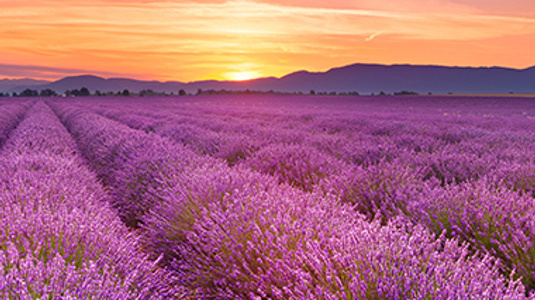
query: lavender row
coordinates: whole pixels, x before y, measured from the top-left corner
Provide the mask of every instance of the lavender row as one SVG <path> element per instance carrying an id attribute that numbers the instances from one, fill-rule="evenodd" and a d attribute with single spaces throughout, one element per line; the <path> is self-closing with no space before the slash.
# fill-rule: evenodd
<path id="1" fill-rule="evenodd" d="M 534 139 L 528 125 L 532 123 L 529 118 L 508 118 L 501 112 L 493 116 L 455 118 L 441 125 L 431 123 L 437 116 L 414 116 L 401 123 L 399 115 L 395 120 L 362 125 L 362 120 L 354 120 L 352 124 L 378 137 L 375 141 L 368 139 L 358 141 L 373 141 L 364 148 L 375 149 L 378 163 L 370 164 L 360 167 L 342 166 L 339 161 L 327 157 L 304 145 L 268 145 L 252 155 L 244 164 L 257 170 L 277 176 L 280 180 L 308 190 L 321 181 L 320 190 L 332 192 L 346 202 L 354 204 L 356 209 L 371 219 L 378 218 L 385 222 L 399 214 L 407 215 L 425 224 L 438 234 L 445 230 L 449 236 L 454 236 L 470 242 L 471 248 L 489 252 L 500 259 L 502 272 L 507 275 L 514 269 L 529 289 L 534 288 L 534 271 L 531 259 L 533 232 L 530 215 L 525 213 L 525 207 L 531 206 L 535 188 L 533 160 L 534 154 L 530 146 Z M 337 148 L 354 156 L 360 152 L 353 148 L 347 148 L 348 140 L 339 135 L 329 134 L 314 142 L 327 152 Z M 354 129 L 335 118 L 313 126 L 335 129 L 354 137 Z M 459 185 L 466 194 L 477 186 L 487 187 L 469 197 L 460 197 L 451 184 Z M 390 141 L 390 150 L 398 154 L 382 156 L 381 141 Z M 363 157 L 373 159 L 374 152 L 365 151 Z M 330 145 L 321 145 L 322 139 L 337 142 Z M 140 121 L 139 117 L 128 115 L 131 119 Z M 484 211 L 497 215 L 491 218 Z M 479 203 L 487 203 L 484 210 Z M 505 188 L 514 192 L 499 191 Z M 496 128 L 496 123 L 506 128 Z M 338 174 L 332 175 L 334 170 L 339 170 Z M 380 161 L 386 158 L 394 161 Z"/>
<path id="2" fill-rule="evenodd" d="M 79 149 L 103 182 L 110 190 L 113 205 L 117 208 L 122 219 L 128 226 L 137 227 L 142 217 L 159 201 L 158 190 L 162 183 L 174 173 L 180 173 L 189 166 L 200 165 L 206 163 L 207 159 L 198 156 L 184 147 L 156 135 L 150 135 L 130 128 L 119 123 L 95 114 L 58 101 L 50 101 L 49 103 L 76 141 Z"/>
<path id="3" fill-rule="evenodd" d="M 308 149 L 299 145 L 283 144 L 271 139 L 260 142 L 260 137 L 251 140 L 238 134 L 231 134 L 223 135 L 210 130 L 203 129 L 191 124 L 181 122 L 177 123 L 176 119 L 167 118 L 162 120 L 132 113 L 124 114 L 118 111 L 102 110 L 96 109 L 103 115 L 122 122 L 130 127 L 147 131 L 154 131 L 160 135 L 174 140 L 184 144 L 200 154 L 211 154 L 218 158 L 223 158 L 232 165 L 240 163 L 256 171 L 274 176 L 282 183 L 288 183 L 296 187 L 309 191 L 323 178 L 331 175 L 337 170 L 344 167 L 344 163 L 339 161 L 334 157 L 313 149 Z M 270 132 L 267 136 L 278 136 Z"/>
<path id="4" fill-rule="evenodd" d="M 202 160 L 206 163 L 191 163 L 171 173 L 157 168 L 153 177 L 159 186 L 138 188 L 153 189 L 158 195 L 149 212 L 141 216 L 147 246 L 155 255 L 164 254 L 166 265 L 177 274 L 177 283 L 190 287 L 200 297 L 223 299 L 246 299 L 261 297 L 274 299 L 301 298 L 333 299 L 351 296 L 358 298 L 382 297 L 391 298 L 463 298 L 475 295 L 492 295 L 497 298 L 523 298 L 523 287 L 517 282 L 508 282 L 500 274 L 492 258 L 487 256 L 483 259 L 470 256 L 466 246 L 459 247 L 456 241 L 437 239 L 423 228 L 389 222 L 383 226 L 377 222 L 368 223 L 349 206 L 338 203 L 335 198 L 301 191 L 241 166 L 231 168 L 224 163 L 187 155 L 190 160 Z M 62 108 L 57 102 L 55 106 L 79 142 L 93 145 L 84 149 L 102 153 L 103 141 L 133 139 L 140 133 L 84 112 Z M 137 157 L 148 148 L 130 148 L 130 157 Z M 186 149 L 173 148 L 175 155 L 182 156 Z M 99 122 L 105 123 L 96 134 L 92 128 Z M 142 135 L 146 140 L 159 139 L 156 135 Z M 127 165 L 129 160 L 120 160 Z"/>
<path id="5" fill-rule="evenodd" d="M 232 164 L 252 156 L 256 151 L 273 144 L 298 144 L 308 148 L 315 148 L 346 162 L 364 165 L 371 165 L 379 163 L 383 160 L 403 159 L 415 167 L 426 167 L 428 171 L 423 178 L 434 177 L 440 179 L 443 185 L 475 180 L 496 170 L 501 162 L 523 161 L 533 161 L 535 155 L 526 144 L 535 141 L 535 137 L 524 129 L 530 124 L 530 119 L 506 118 L 498 116 L 485 117 L 471 116 L 453 119 L 449 116 L 425 115 L 400 118 L 400 115 L 358 115 L 354 117 L 333 115 L 326 111 L 326 116 L 313 115 L 297 111 L 293 119 L 284 115 L 264 120 L 261 112 L 254 111 L 239 117 L 233 116 L 232 122 L 220 121 L 228 118 L 228 113 L 202 115 L 186 107 L 182 114 L 190 113 L 194 116 L 176 118 L 171 111 L 166 114 L 161 113 L 141 112 L 151 108 L 147 105 L 140 105 L 130 109 L 128 114 L 108 108 L 101 109 L 100 113 L 118 120 L 134 128 L 154 131 L 189 145 L 198 152 L 209 154 L 226 159 Z M 497 132 L 494 123 L 507 124 L 508 129 Z M 264 121 L 250 120 L 250 116 L 258 117 Z M 220 123 L 208 129 L 207 123 Z M 395 117 L 396 121 L 388 120 Z"/>
<path id="6" fill-rule="evenodd" d="M 162 191 L 163 201 L 145 220 L 149 248 L 156 252 L 163 250 L 171 267 L 178 273 L 182 284 L 198 287 L 203 296 L 221 299 L 248 299 L 259 297 L 274 299 L 328 299 L 361 298 L 418 299 L 423 298 L 442 299 L 482 297 L 491 298 L 523 298 L 523 286 L 518 282 L 507 282 L 500 274 L 493 258 L 487 255 L 482 259 L 471 255 L 467 245 L 459 246 L 457 241 L 437 238 L 422 227 L 409 225 L 398 219 L 382 225 L 378 222 L 369 222 L 354 212 L 353 207 L 337 203 L 336 199 L 308 193 L 279 184 L 276 180 L 240 167 L 231 168 L 221 165 L 201 167 L 183 174 L 176 174 L 175 185 Z"/>
<path id="7" fill-rule="evenodd" d="M 0 230 L 0 292 L 1 298 L 17 298 L 28 299 L 47 298 L 51 299 L 66 298 L 127 299 L 162 298 L 181 294 L 180 288 L 170 288 L 166 283 L 166 275 L 142 255 L 139 249 L 139 238 L 127 230 L 107 202 L 108 196 L 76 152 L 75 143 L 48 106 L 42 102 L 37 102 L 28 112 L 25 118 L 13 133 L 2 151 L 0 189 L 2 190 L 0 216 L 3 226 Z"/>
<path id="8" fill-rule="evenodd" d="M 240 130 L 232 135 L 222 135 L 222 131 L 206 134 L 206 130 L 196 130 L 190 125 L 183 123 L 176 124 L 177 120 L 163 113 L 143 112 L 124 114 L 104 109 L 103 113 L 119 119 L 135 128 L 152 129 L 167 136 L 184 136 L 184 128 L 189 126 L 188 138 L 180 140 L 187 144 L 204 144 L 218 150 L 212 155 L 225 158 L 232 164 L 243 162 L 256 170 L 276 176 L 282 181 L 309 190 L 321 179 L 332 175 L 333 170 L 347 169 L 340 161 L 365 165 L 364 172 L 373 173 L 376 164 L 390 168 L 417 169 L 421 187 L 436 184 L 435 178 L 441 186 L 474 181 L 486 176 L 494 177 L 503 175 L 506 187 L 522 193 L 533 193 L 535 189 L 533 166 L 535 154 L 529 145 L 535 141 L 535 136 L 527 130 L 532 122 L 530 118 L 499 119 L 499 114 L 489 121 L 489 117 L 468 116 L 458 120 L 442 120 L 436 115 L 403 117 L 392 121 L 384 120 L 386 116 L 377 116 L 378 122 L 372 124 L 369 117 L 359 115 L 358 119 L 320 118 L 299 111 L 295 112 L 297 122 L 308 122 L 308 117 L 319 120 L 308 127 L 337 129 L 335 133 L 320 135 L 303 131 L 292 135 L 301 137 L 301 143 L 298 138 L 284 139 L 285 143 L 271 142 L 267 139 L 252 136 L 254 129 Z M 508 130 L 496 131 L 495 122 L 508 124 Z M 289 126 L 285 124 L 277 127 L 267 136 L 281 136 L 276 131 Z M 369 132 L 372 136 L 355 133 L 355 129 Z M 190 108 L 181 113 L 196 112 Z M 396 162 L 389 167 L 388 161 Z M 483 109 L 475 106 L 476 112 Z M 203 116 L 197 112 L 198 120 Z M 255 116 L 259 112 L 247 114 Z"/>
<path id="9" fill-rule="evenodd" d="M 334 128 L 343 133 L 351 136 L 351 140 L 340 135 L 326 134 L 319 136 L 312 135 L 299 145 L 262 143 L 267 146 L 256 148 L 256 152 L 239 150 L 244 140 L 250 145 L 255 143 L 241 136 L 244 131 L 238 131 L 231 143 L 236 157 L 244 158 L 250 156 L 244 164 L 259 171 L 276 176 L 282 181 L 309 190 L 322 179 L 330 177 L 335 170 L 340 170 L 348 175 L 334 176 L 328 182 L 337 182 L 332 188 L 337 189 L 339 193 L 344 193 L 342 187 L 353 185 L 351 178 L 360 178 L 362 188 L 369 189 L 367 182 L 377 187 L 370 191 L 360 192 L 350 197 L 341 196 L 351 202 L 355 202 L 363 213 L 373 216 L 378 210 L 382 210 L 383 215 L 391 215 L 394 208 L 405 205 L 408 200 L 424 187 L 436 185 L 435 178 L 439 180 L 438 184 L 443 185 L 472 181 L 489 174 L 493 175 L 506 173 L 507 187 L 522 192 L 533 193 L 535 185 L 532 179 L 533 169 L 529 167 L 534 153 L 529 147 L 530 134 L 522 134 L 524 127 L 511 122 L 510 132 L 494 132 L 476 128 L 469 130 L 468 125 L 474 126 L 487 120 L 469 117 L 470 123 L 466 123 L 466 118 L 461 120 L 464 124 L 459 128 L 444 127 L 427 123 L 438 116 L 411 118 L 412 122 L 384 121 L 373 124 L 365 123 L 366 117 L 360 116 L 358 120 L 325 119 L 312 127 Z M 106 111 L 115 118 L 125 120 L 130 125 L 140 128 L 164 128 L 166 123 L 173 123 L 168 114 L 158 113 L 159 127 L 143 116 L 155 114 L 151 111 L 127 114 L 119 114 L 113 111 Z M 414 168 L 410 181 L 411 189 L 407 191 L 397 191 L 399 184 L 406 185 L 395 178 L 395 173 Z M 329 153 L 336 157 L 352 157 L 356 162 L 369 166 L 362 168 L 352 168 L 325 154 Z M 370 139 L 363 136 L 354 134 L 354 127 L 367 131 L 380 138 Z M 358 174 L 376 174 L 381 169 L 391 172 L 392 176 L 364 177 Z M 369 193 L 376 194 L 381 185 L 387 185 L 391 191 L 378 191 L 386 197 L 373 196 Z M 203 139 L 206 135 L 201 131 L 193 131 L 189 135 L 193 138 Z M 306 114 L 300 118 L 297 110 L 295 119 L 306 122 Z M 380 162 L 386 159 L 395 161 L 392 163 Z M 319 153 L 311 144 L 324 151 Z M 517 168 L 510 168 L 511 164 L 522 166 Z M 328 121 L 342 126 L 329 125 Z M 306 136 L 308 132 L 303 132 L 300 136 Z M 355 191 L 354 186 L 347 191 Z M 519 123 L 524 126 L 526 120 Z M 410 133 L 417 130 L 416 135 Z M 340 155 L 341 152 L 349 155 Z M 400 201 L 400 197 L 406 200 Z"/>
<path id="10" fill-rule="evenodd" d="M 417 222 L 426 226 L 436 232 L 443 232 L 450 237 L 454 237 L 468 242 L 472 248 L 488 253 L 499 259 L 502 273 L 509 274 L 512 270 L 516 273 L 514 278 L 520 278 L 526 287 L 530 290 L 535 290 L 535 224 L 534 215 L 535 199 L 530 195 L 523 195 L 496 185 L 496 181 L 491 178 L 484 178 L 476 182 L 447 187 L 446 189 L 439 189 L 435 188 L 423 190 L 421 194 L 416 196 L 417 201 L 412 201 L 408 207 L 409 215 Z"/>
<path id="11" fill-rule="evenodd" d="M 24 115 L 28 108 L 32 105 L 31 101 L 18 100 L 17 102 L 9 101 L 5 102 L 0 105 L 0 147 L 4 144 L 8 137 L 10 133 L 22 119 Z"/>
<path id="12" fill-rule="evenodd" d="M 535 250 L 533 241 L 535 237 L 535 224 L 533 220 L 535 201 L 532 194 L 520 193 L 509 187 L 505 180 L 512 180 L 509 174 L 518 173 L 506 168 L 501 176 L 483 178 L 476 181 L 443 187 L 436 183 L 423 182 L 419 179 L 424 169 L 417 170 L 409 168 L 399 161 L 396 161 L 366 168 L 357 166 L 341 170 L 340 174 L 321 180 L 318 189 L 328 194 L 334 194 L 342 201 L 354 204 L 354 208 L 364 214 L 370 220 L 377 219 L 384 223 L 398 216 L 403 216 L 415 223 L 424 225 L 437 235 L 444 233 L 450 238 L 455 238 L 469 243 L 472 252 L 477 251 L 490 254 L 499 260 L 501 273 L 506 274 L 515 273 L 515 278 L 521 278 L 526 287 L 531 290 L 535 288 Z"/>
<path id="13" fill-rule="evenodd" d="M 176 116 L 167 114 L 155 114 L 138 113 L 131 109 L 126 115 L 119 110 L 99 108 L 94 111 L 106 117 L 120 122 L 132 128 L 142 130 L 148 133 L 153 132 L 183 144 L 199 154 L 210 155 L 228 160 L 232 164 L 248 156 L 255 149 L 259 146 L 252 143 L 248 143 L 247 139 L 240 138 L 229 134 L 221 134 L 194 124 L 191 117 L 183 118 L 177 118 Z"/>

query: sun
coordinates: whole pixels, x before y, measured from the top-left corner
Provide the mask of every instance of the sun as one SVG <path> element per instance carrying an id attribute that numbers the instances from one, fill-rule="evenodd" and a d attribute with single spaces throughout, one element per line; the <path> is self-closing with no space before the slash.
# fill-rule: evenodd
<path id="1" fill-rule="evenodd" d="M 250 80 L 252 79 L 261 77 L 262 75 L 260 72 L 256 71 L 236 71 L 234 72 L 228 72 L 224 74 L 224 77 L 229 80 L 234 81 L 243 81 Z"/>

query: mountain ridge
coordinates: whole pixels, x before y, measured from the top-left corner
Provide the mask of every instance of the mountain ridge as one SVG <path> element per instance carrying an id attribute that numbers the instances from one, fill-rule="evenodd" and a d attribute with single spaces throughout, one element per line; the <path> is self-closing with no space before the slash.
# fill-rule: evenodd
<path id="1" fill-rule="evenodd" d="M 41 80 L 37 80 L 29 78 L 19 79 L 10 79 L 4 78 L 6 79 L 0 79 L 0 92 L 4 92 L 10 90 L 19 86 L 25 86 L 29 87 L 38 86 L 50 83 L 50 81 Z"/>
<path id="2" fill-rule="evenodd" d="M 65 90 L 79 89 L 84 86 L 93 92 L 97 90 L 104 92 L 111 91 L 115 92 L 127 89 L 132 92 L 138 92 L 142 90 L 152 90 L 156 92 L 177 93 L 181 88 L 190 93 L 194 93 L 198 90 L 223 90 L 236 91 L 243 90 L 287 92 L 300 92 L 307 93 L 313 90 L 317 92 L 357 92 L 363 94 L 377 93 L 381 92 L 392 93 L 404 90 L 420 93 L 535 93 L 535 66 L 522 69 L 518 69 L 495 66 L 489 67 L 474 67 L 430 65 L 395 64 L 390 65 L 357 63 L 349 65 L 332 68 L 324 72 L 312 72 L 305 70 L 301 70 L 287 74 L 279 78 L 273 77 L 258 78 L 245 81 L 228 81 L 208 80 L 188 82 L 170 81 L 147 81 L 125 78 L 105 78 L 90 74 L 65 77 L 53 82 L 32 82 L 7 89 L 2 92 L 20 92 L 27 88 L 40 90 L 50 89 L 62 94 Z M 4 86 L 0 84 L 0 93 Z"/>

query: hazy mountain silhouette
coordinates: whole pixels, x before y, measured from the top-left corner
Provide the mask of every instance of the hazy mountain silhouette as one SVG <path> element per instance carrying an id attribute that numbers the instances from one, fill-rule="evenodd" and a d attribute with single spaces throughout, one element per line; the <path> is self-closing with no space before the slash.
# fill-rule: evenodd
<path id="1" fill-rule="evenodd" d="M 156 81 L 144 81 L 122 78 L 112 78 L 106 79 L 91 75 L 84 75 L 80 76 L 66 77 L 55 82 L 42 86 L 45 88 L 49 88 L 59 93 L 61 93 L 67 90 L 78 89 L 82 87 L 87 87 L 91 92 L 95 92 L 97 90 L 104 92 L 112 91 L 115 92 L 122 91 L 126 89 L 133 92 L 138 92 L 145 89 L 150 89 L 157 91 L 176 92 L 185 85 L 183 83 L 175 82 L 164 83 Z"/>
<path id="2" fill-rule="evenodd" d="M 149 89 L 160 92 L 175 93 L 182 89 L 194 94 L 198 89 L 209 90 L 246 90 L 292 92 L 302 92 L 307 93 L 311 90 L 318 92 L 349 92 L 354 91 L 364 94 L 384 92 L 391 93 L 404 90 L 422 93 L 507 93 L 535 93 L 535 67 L 524 69 L 516 69 L 497 67 L 486 68 L 455 67 L 417 65 L 390 65 L 368 64 L 356 64 L 332 69 L 326 72 L 316 72 L 300 71 L 278 78 L 271 77 L 239 82 L 227 81 L 200 81 L 187 83 L 176 82 L 143 81 L 121 78 L 111 78 L 107 79 L 90 75 L 67 77 L 57 81 L 37 86 L 31 85 L 32 89 L 44 89 L 48 88 L 60 93 L 68 90 L 86 87 L 92 92 L 99 90 L 103 92 L 112 91 L 116 92 L 126 89 L 132 92 Z M 30 86 L 25 83 L 17 87 L 3 90 L 19 92 Z"/>
<path id="3" fill-rule="evenodd" d="M 3 92 L 8 91 L 14 88 L 22 86 L 26 87 L 41 86 L 50 83 L 50 81 L 39 80 L 29 79 L 1 79 L 0 82 L 0 92 Z"/>

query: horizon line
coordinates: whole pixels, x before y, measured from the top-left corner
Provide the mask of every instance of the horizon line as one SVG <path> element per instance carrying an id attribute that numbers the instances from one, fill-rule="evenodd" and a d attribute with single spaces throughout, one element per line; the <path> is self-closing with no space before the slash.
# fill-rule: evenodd
<path id="1" fill-rule="evenodd" d="M 173 83 L 182 83 L 186 84 L 193 83 L 213 81 L 220 82 L 248 82 L 261 79 L 266 79 L 271 78 L 280 79 L 292 74 L 306 72 L 313 74 L 319 74 L 328 72 L 334 70 L 357 65 L 372 66 L 383 66 L 388 67 L 403 66 L 426 67 L 462 68 L 471 69 L 488 69 L 497 68 L 521 71 L 527 70 L 535 67 L 535 64 L 522 68 L 494 65 L 490 66 L 478 65 L 480 66 L 468 65 L 449 65 L 433 64 L 391 63 L 392 64 L 378 63 L 364 63 L 358 62 L 350 64 L 332 67 L 318 71 L 312 71 L 305 69 L 296 70 L 285 74 L 279 77 L 275 76 L 262 76 L 243 80 L 207 79 L 203 79 L 187 81 L 150 79 L 146 75 L 136 76 L 136 74 L 123 74 L 119 73 L 111 74 L 107 72 L 84 70 L 74 68 L 69 70 L 75 71 L 72 75 L 68 74 L 54 79 L 45 79 L 38 76 L 34 77 L 8 76 L 0 78 L 0 80 L 31 80 L 42 81 L 50 83 L 56 82 L 68 78 L 88 76 L 101 78 L 106 80 L 115 79 L 127 79 L 146 82 Z M 56 69 L 52 67 L 29 65 L 14 65 L 0 64 L 0 68 L 3 66 L 7 66 L 25 68 L 44 69 Z M 59 69 L 66 70 L 64 68 Z"/>

